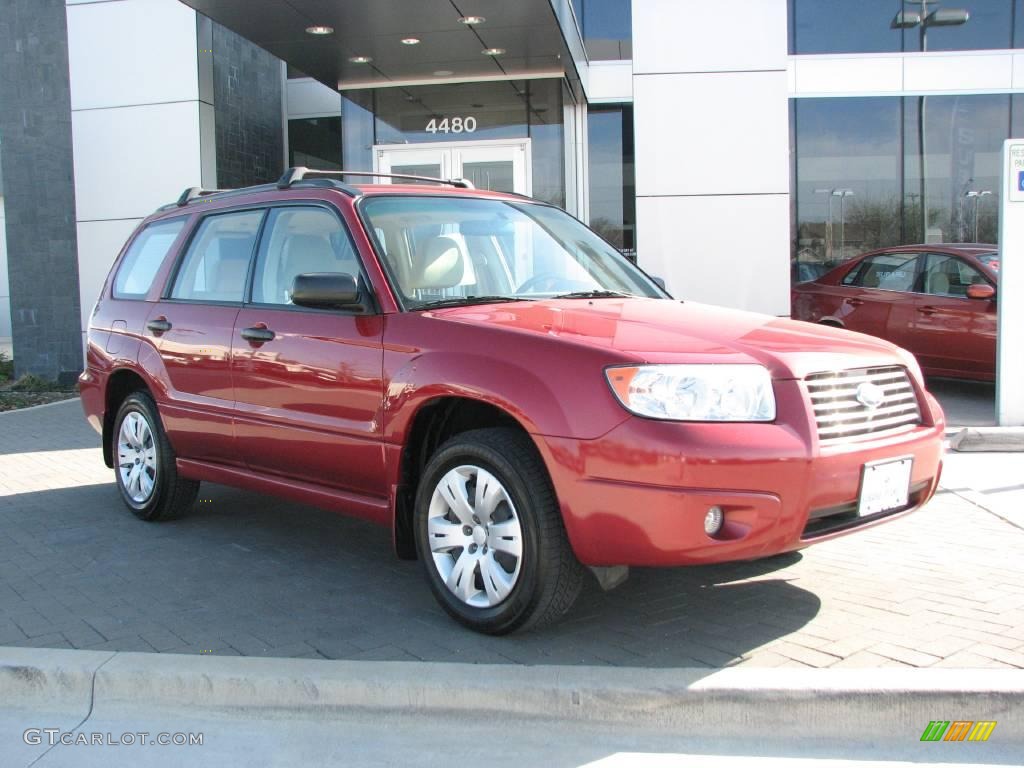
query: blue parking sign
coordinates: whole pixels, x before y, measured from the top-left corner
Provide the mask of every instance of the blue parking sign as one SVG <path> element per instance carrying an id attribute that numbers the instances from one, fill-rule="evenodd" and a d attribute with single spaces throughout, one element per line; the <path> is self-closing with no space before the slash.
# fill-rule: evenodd
<path id="1" fill-rule="evenodd" d="M 1018 172 L 1018 183 L 1017 187 L 1018 191 L 1024 191 L 1024 170 Z"/>

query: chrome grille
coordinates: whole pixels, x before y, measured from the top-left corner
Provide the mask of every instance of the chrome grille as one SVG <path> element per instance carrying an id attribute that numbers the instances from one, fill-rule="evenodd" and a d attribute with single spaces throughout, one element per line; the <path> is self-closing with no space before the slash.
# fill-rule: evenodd
<path id="1" fill-rule="evenodd" d="M 810 396 L 821 444 L 832 444 L 851 439 L 861 439 L 905 430 L 920 423 L 921 417 L 915 392 L 905 369 L 899 365 L 810 374 L 805 380 Z M 857 390 L 863 383 L 870 383 L 881 389 L 884 395 L 880 404 L 872 409 L 857 400 Z"/>

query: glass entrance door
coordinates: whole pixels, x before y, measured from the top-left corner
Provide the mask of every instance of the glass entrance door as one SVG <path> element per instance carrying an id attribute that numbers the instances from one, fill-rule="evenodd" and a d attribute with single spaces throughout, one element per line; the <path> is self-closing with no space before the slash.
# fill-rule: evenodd
<path id="1" fill-rule="evenodd" d="M 384 145 L 375 147 L 375 170 L 382 173 L 422 175 L 440 178 L 467 178 L 476 188 L 530 195 L 531 189 L 529 154 L 529 139 L 514 141 L 462 142 L 456 143 L 403 145 Z M 387 179 L 381 179 L 381 183 L 392 183 Z M 396 178 L 395 183 L 403 183 Z"/>

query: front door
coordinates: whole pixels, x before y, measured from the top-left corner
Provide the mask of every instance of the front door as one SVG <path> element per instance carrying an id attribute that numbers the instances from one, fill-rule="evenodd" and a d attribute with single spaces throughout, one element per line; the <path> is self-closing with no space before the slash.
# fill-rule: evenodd
<path id="1" fill-rule="evenodd" d="M 238 451 L 251 470 L 349 491 L 364 497 L 386 498 L 381 428 L 383 316 L 339 310 L 321 310 L 298 307 L 289 300 L 294 279 L 298 274 L 332 272 L 353 274 L 365 286 L 359 260 L 345 225 L 335 211 L 311 204 L 272 208 L 264 228 L 253 272 L 251 298 L 237 315 L 231 347 Z"/>
<path id="2" fill-rule="evenodd" d="M 382 145 L 375 147 L 375 171 L 382 173 L 406 174 L 439 178 L 465 178 L 479 189 L 530 195 L 532 191 L 530 172 L 530 139 L 505 141 L 457 142 L 404 145 Z M 393 183 L 403 183 L 401 179 L 394 179 Z M 390 179 L 383 179 L 383 183 L 392 183 Z"/>

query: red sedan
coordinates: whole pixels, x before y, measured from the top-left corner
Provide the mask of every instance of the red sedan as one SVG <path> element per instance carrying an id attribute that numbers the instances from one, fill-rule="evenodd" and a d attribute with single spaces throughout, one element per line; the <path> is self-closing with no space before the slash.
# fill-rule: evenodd
<path id="1" fill-rule="evenodd" d="M 900 246 L 868 252 L 815 279 L 793 286 L 792 318 L 861 332 L 883 338 L 914 353 L 926 374 L 989 381 L 995 378 L 996 326 L 996 290 L 999 264 L 997 246 L 977 244 L 933 244 Z"/>

